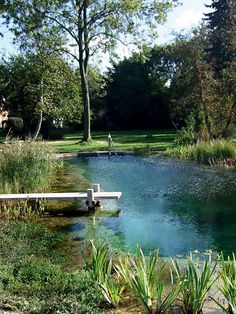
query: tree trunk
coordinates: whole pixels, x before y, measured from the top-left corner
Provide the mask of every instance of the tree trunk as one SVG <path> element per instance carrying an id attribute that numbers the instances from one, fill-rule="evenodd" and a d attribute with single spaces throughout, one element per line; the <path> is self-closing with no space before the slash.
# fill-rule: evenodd
<path id="1" fill-rule="evenodd" d="M 37 124 L 34 135 L 33 136 L 33 137 L 34 142 L 37 138 L 39 134 L 41 128 L 43 117 L 43 112 L 41 111 L 39 115 L 38 121 Z"/>
<path id="2" fill-rule="evenodd" d="M 82 93 L 84 109 L 84 128 L 83 141 L 87 141 L 91 140 L 91 135 L 90 112 L 90 101 L 88 83 L 87 76 L 84 70 L 84 68 L 82 64 L 80 67 L 81 80 L 82 88 Z"/>
<path id="3" fill-rule="evenodd" d="M 44 100 L 44 83 L 43 76 L 41 77 L 40 86 L 40 94 L 41 92 L 40 99 L 40 103 L 41 109 L 40 111 L 38 120 L 36 128 L 33 136 L 33 138 L 34 142 L 37 138 L 41 129 L 42 122 L 43 118 L 43 114 Z"/>
<path id="4" fill-rule="evenodd" d="M 87 26 L 87 14 L 88 4 L 87 0 L 83 1 L 82 11 L 81 9 L 79 13 L 78 18 L 80 20 L 78 32 L 79 44 L 78 42 L 79 50 L 79 64 L 81 80 L 82 93 L 84 110 L 84 128 L 83 141 L 91 141 L 91 136 L 90 113 L 90 99 L 88 81 L 87 76 L 88 64 L 89 54 Z"/>

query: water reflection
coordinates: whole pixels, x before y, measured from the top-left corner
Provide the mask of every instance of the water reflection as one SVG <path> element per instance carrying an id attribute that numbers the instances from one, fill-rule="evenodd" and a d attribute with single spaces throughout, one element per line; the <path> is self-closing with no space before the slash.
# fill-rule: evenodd
<path id="1" fill-rule="evenodd" d="M 201 166 L 186 162 L 180 162 L 172 160 L 156 158 L 150 159 L 130 156 L 108 158 L 104 157 L 93 157 L 70 160 L 79 175 L 83 174 L 90 182 L 99 182 L 104 191 L 122 191 L 122 197 L 119 202 L 109 201 L 103 202 L 103 207 L 107 209 L 122 208 L 122 214 L 118 217 L 108 217 L 97 222 L 91 231 L 91 221 L 85 221 L 86 227 L 81 233 L 83 237 L 105 237 L 107 241 L 112 241 L 120 248 L 134 250 L 137 243 L 146 251 L 159 248 L 162 255 L 184 254 L 197 249 L 203 251 L 210 248 L 228 253 L 236 250 L 236 190 L 235 171 Z"/>

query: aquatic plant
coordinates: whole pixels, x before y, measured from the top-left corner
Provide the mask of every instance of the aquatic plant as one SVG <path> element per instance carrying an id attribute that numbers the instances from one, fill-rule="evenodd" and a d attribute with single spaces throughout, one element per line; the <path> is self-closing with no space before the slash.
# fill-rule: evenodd
<path id="1" fill-rule="evenodd" d="M 43 211 L 44 211 L 44 207 L 37 202 L 31 205 L 28 204 L 28 202 L 22 202 L 15 205 L 11 205 L 7 204 L 4 205 L 0 205 L 0 218 L 2 219 L 23 220 L 29 220 L 34 219 L 40 217 Z"/>
<path id="2" fill-rule="evenodd" d="M 227 313 L 233 314 L 236 313 L 236 262 L 234 253 L 232 256 L 232 260 L 229 256 L 225 262 L 223 254 L 221 254 L 221 265 L 220 276 L 219 274 L 220 281 L 219 290 L 228 303 L 228 307 L 226 307 L 222 304 L 216 300 L 214 300 L 220 307 L 221 309 Z"/>
<path id="3" fill-rule="evenodd" d="M 191 256 L 187 258 L 187 265 L 182 268 L 176 260 L 171 260 L 176 274 L 177 283 L 180 289 L 180 298 L 182 302 L 182 309 L 184 313 L 189 314 L 197 314 L 201 313 L 205 302 L 209 294 L 210 289 L 214 284 L 217 279 L 217 276 L 215 276 L 215 271 L 217 263 L 216 261 L 212 261 L 210 257 L 208 261 L 201 262 L 199 261 L 194 261 Z"/>
<path id="4" fill-rule="evenodd" d="M 95 245 L 94 241 L 92 239 L 90 242 L 92 250 L 92 257 L 91 262 L 84 258 L 86 265 L 87 269 L 90 270 L 91 278 L 101 284 L 103 284 L 106 280 L 107 276 L 111 274 L 111 270 L 112 264 L 108 257 L 109 249 L 108 245 L 107 244 L 103 242 L 99 244 Z"/>
<path id="5" fill-rule="evenodd" d="M 164 313 L 171 307 L 177 296 L 177 291 L 173 288 L 169 294 L 165 294 L 164 284 L 161 282 L 160 277 L 163 267 L 163 266 L 158 271 L 158 256 L 157 251 L 153 252 L 150 252 L 149 256 L 145 257 L 141 249 L 137 246 L 136 256 L 127 255 L 125 259 L 120 261 L 115 267 L 117 272 L 128 286 L 132 293 L 135 295 L 142 305 L 146 313 Z"/>
<path id="6" fill-rule="evenodd" d="M 87 268 L 90 272 L 90 276 L 92 280 L 98 283 L 107 302 L 114 307 L 117 307 L 120 302 L 121 296 L 124 290 L 124 287 L 117 278 L 112 278 L 112 272 L 113 264 L 112 259 L 108 257 L 109 247 L 105 242 L 96 245 L 91 239 L 92 255 L 92 259 L 91 263 L 85 260 Z"/>
<path id="7" fill-rule="evenodd" d="M 121 282 L 116 278 L 110 278 L 110 276 L 107 276 L 105 281 L 102 285 L 101 283 L 102 292 L 104 296 L 108 303 L 114 307 L 117 307 L 119 304 L 120 303 L 122 294 L 125 288 L 125 286 L 121 284 Z"/>

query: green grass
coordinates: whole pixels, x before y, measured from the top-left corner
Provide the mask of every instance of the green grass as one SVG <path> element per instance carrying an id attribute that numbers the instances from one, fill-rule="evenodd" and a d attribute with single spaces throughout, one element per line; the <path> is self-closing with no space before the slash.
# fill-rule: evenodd
<path id="1" fill-rule="evenodd" d="M 138 148 L 144 148 L 150 146 L 153 151 L 165 150 L 166 148 L 174 145 L 174 143 L 176 132 L 173 130 L 154 130 L 150 131 L 140 130 L 135 131 L 115 131 L 111 132 L 115 149 L 118 151 L 132 151 Z M 88 143 L 81 142 L 82 138 L 82 132 L 78 132 L 65 134 L 64 139 L 55 141 L 49 141 L 49 144 L 58 152 L 83 152 L 100 151 L 104 151 L 108 150 L 107 138 L 109 131 L 97 131 L 92 133 L 92 141 Z"/>

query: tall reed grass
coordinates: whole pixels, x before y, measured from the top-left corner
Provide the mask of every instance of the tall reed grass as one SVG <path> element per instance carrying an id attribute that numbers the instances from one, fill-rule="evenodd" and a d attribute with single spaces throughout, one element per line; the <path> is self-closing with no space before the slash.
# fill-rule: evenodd
<path id="1" fill-rule="evenodd" d="M 0 156 L 0 193 L 17 193 L 40 192 L 46 190 L 50 185 L 52 181 L 54 172 L 56 168 L 56 162 L 53 157 L 53 153 L 45 143 L 39 142 L 22 142 L 16 141 L 3 146 Z"/>
<path id="2" fill-rule="evenodd" d="M 209 142 L 199 142 L 193 145 L 183 146 L 178 146 L 174 148 L 167 150 L 167 155 L 171 157 L 176 158 L 183 160 L 193 160 L 204 164 L 213 165 L 232 166 L 236 166 L 236 147 L 230 141 L 222 140 L 216 140 Z"/>

